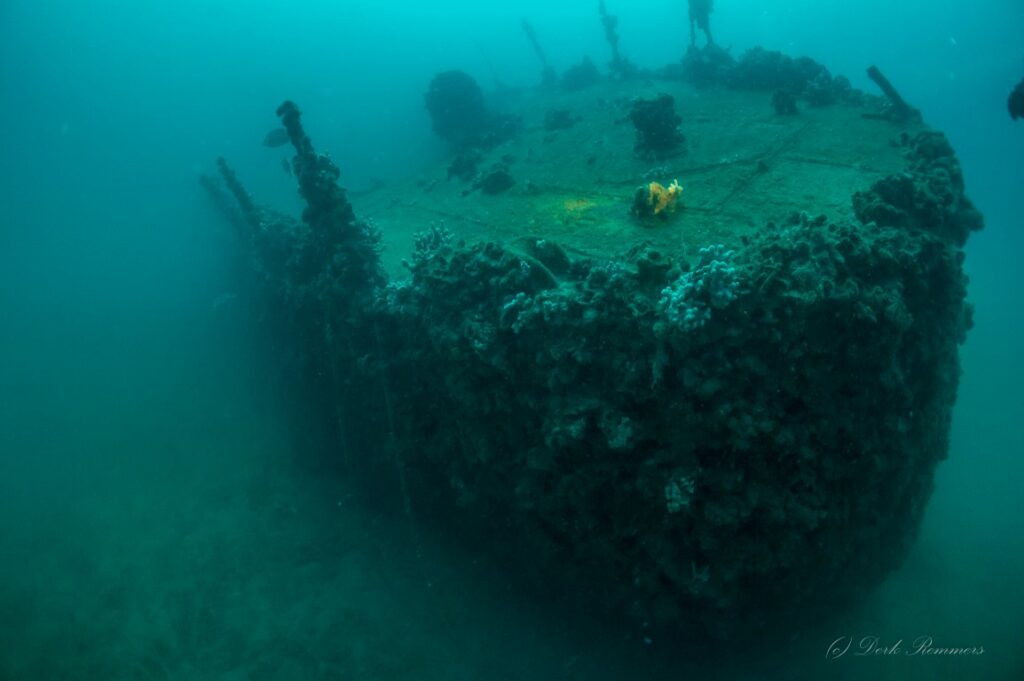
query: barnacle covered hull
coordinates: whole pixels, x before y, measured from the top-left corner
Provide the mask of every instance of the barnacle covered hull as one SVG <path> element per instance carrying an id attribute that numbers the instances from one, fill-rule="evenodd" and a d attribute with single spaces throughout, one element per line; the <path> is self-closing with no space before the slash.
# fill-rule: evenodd
<path id="1" fill-rule="evenodd" d="M 826 223 L 799 218 L 759 232 L 729 258 L 727 282 L 715 282 L 713 258 L 690 270 L 688 291 L 675 301 L 672 273 L 657 254 L 643 249 L 624 262 L 576 262 L 553 281 L 533 274 L 539 264 L 492 244 L 465 248 L 443 245 L 418 259 L 411 282 L 390 292 L 386 309 L 404 342 L 393 359 L 393 376 L 415 376 L 418 398 L 400 403 L 403 458 L 411 479 L 423 483 L 416 496 L 444 506 L 453 522 L 466 523 L 545 576 L 556 575 L 649 623 L 690 623 L 728 635 L 814 610 L 818 615 L 878 583 L 906 554 L 930 493 L 935 465 L 944 457 L 958 378 L 957 349 L 969 324 L 959 252 L 934 237 L 876 225 Z M 715 307 L 711 288 L 728 285 L 733 294 Z M 672 306 L 693 306 L 697 319 L 673 312 Z"/>
<path id="2" fill-rule="evenodd" d="M 596 162 L 563 157 L 560 183 L 543 159 L 542 145 L 568 143 L 529 130 L 496 154 L 512 157 L 536 144 L 530 184 L 492 198 L 462 190 L 455 181 L 426 178 L 412 199 L 362 197 L 354 212 L 373 218 L 381 234 L 357 220 L 330 172 L 299 130 L 295 168 L 309 207 L 304 224 L 250 206 L 238 224 L 247 224 L 259 283 L 304 365 L 295 400 L 314 394 L 323 422 L 318 434 L 341 468 L 378 493 L 389 488 L 414 516 L 457 530 L 540 582 L 567 588 L 579 602 L 656 627 L 688 629 L 723 636 L 739 636 L 796 616 L 809 621 L 877 584 L 906 555 L 929 497 L 936 465 L 945 456 L 959 373 L 958 350 L 970 325 L 961 247 L 981 219 L 966 198 L 958 164 L 945 138 L 918 126 L 861 118 L 857 101 L 813 114 L 772 138 L 765 151 L 708 165 L 693 148 L 663 177 L 701 178 L 670 224 L 641 225 L 628 213 L 635 183 L 599 183 L 594 165 L 638 176 L 631 139 Z M 770 113 L 769 95 L 723 91 L 706 96 L 739 103 L 721 115 L 725 128 L 761 106 Z M 385 284 L 375 250 L 383 234 L 386 271 L 411 251 L 406 278 Z M 594 207 L 585 220 L 545 213 L 576 198 Z M 850 140 L 831 123 L 846 120 L 858 130 Z M 457 216 L 447 227 L 427 226 L 438 213 Z"/>

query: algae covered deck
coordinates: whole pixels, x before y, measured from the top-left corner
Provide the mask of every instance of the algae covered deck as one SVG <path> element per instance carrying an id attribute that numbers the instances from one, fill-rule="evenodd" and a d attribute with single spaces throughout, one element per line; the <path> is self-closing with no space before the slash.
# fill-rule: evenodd
<path id="1" fill-rule="evenodd" d="M 700 247 L 713 243 L 734 244 L 755 228 L 800 210 L 837 219 L 852 213 L 851 196 L 886 175 L 903 170 L 905 163 L 898 140 L 902 132 L 915 133 L 915 128 L 862 116 L 868 109 L 843 103 L 816 109 L 802 104 L 798 116 L 778 116 L 771 104 L 771 93 L 698 88 L 676 81 L 642 81 L 630 83 L 604 83 L 578 93 L 534 91 L 518 93 L 502 110 L 521 117 L 521 131 L 514 139 L 483 154 L 478 166 L 484 174 L 496 164 L 505 164 L 516 184 L 502 193 L 490 196 L 472 188 L 474 183 L 448 177 L 448 166 L 455 153 L 423 171 L 417 184 L 398 193 L 388 186 L 352 199 L 358 214 L 373 221 L 383 233 L 385 267 L 396 275 L 413 250 L 414 234 L 432 223 L 443 223 L 456 237 L 468 241 L 501 241 L 513 247 L 523 238 L 553 239 L 571 253 L 611 259 L 644 240 L 667 254 L 692 254 Z M 651 98 L 661 93 L 671 94 L 683 121 L 680 128 L 686 139 L 680 154 L 664 160 L 643 160 L 634 153 L 635 129 L 628 116 L 635 97 Z M 654 180 L 666 184 L 677 179 L 684 189 L 679 209 L 669 217 L 640 220 L 629 212 L 638 186 Z M 545 130 L 545 115 L 552 110 L 567 110 L 579 120 L 572 128 L 554 131 Z"/>

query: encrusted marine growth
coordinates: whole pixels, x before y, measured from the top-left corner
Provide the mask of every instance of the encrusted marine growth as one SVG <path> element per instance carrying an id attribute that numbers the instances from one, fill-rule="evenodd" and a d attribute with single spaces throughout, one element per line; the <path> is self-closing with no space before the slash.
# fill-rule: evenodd
<path id="1" fill-rule="evenodd" d="M 1020 118 L 1024 118 L 1024 79 L 1017 85 L 1008 97 L 1008 108 L 1011 119 L 1016 120 Z"/>
<path id="2" fill-rule="evenodd" d="M 738 639 L 815 621 L 874 587 L 907 555 L 932 489 L 935 467 L 946 454 L 959 373 L 958 348 L 971 324 L 960 246 L 981 221 L 965 196 L 957 162 L 943 136 L 931 133 L 906 140 L 908 171 L 884 180 L 854 200 L 857 219 L 836 221 L 800 214 L 753 231 L 738 245 L 705 247 L 691 264 L 642 246 L 613 261 L 574 256 L 545 239 L 528 239 L 514 249 L 495 243 L 464 244 L 437 226 L 418 236 L 407 279 L 387 283 L 380 273 L 373 233 L 353 216 L 329 159 L 317 154 L 299 124 L 297 108 L 286 103 L 280 113 L 297 153 L 294 165 L 307 206 L 302 224 L 257 207 L 232 174 L 221 168 L 253 236 L 247 247 L 287 348 L 301 434 L 315 433 L 325 460 L 343 469 L 377 500 L 400 488 L 419 518 L 440 523 L 497 554 L 539 588 L 567 593 L 583 606 L 633 618 L 639 631 L 676 634 L 675 640 Z"/>
<path id="3" fill-rule="evenodd" d="M 698 263 L 691 269 L 681 275 L 661 292 L 659 307 L 666 320 L 661 329 L 662 333 L 672 333 L 679 329 L 693 331 L 703 326 L 711 319 L 712 310 L 722 310 L 736 299 L 739 280 L 737 269 L 731 264 L 734 254 L 721 244 L 700 249 Z"/>
<path id="4" fill-rule="evenodd" d="M 277 113 L 288 134 L 295 151 L 292 167 L 299 184 L 299 191 L 306 204 L 302 219 L 310 227 L 309 254 L 308 267 L 330 274 L 335 280 L 332 285 L 342 287 L 346 292 L 346 306 L 365 306 L 384 281 L 379 255 L 380 235 L 366 223 L 357 220 L 343 189 L 336 183 L 341 172 L 328 156 L 316 153 L 311 141 L 301 125 L 301 114 L 294 103 L 286 101 L 278 108 Z"/>
<path id="5" fill-rule="evenodd" d="M 630 113 L 630 118 L 636 129 L 636 142 L 634 148 L 638 156 L 647 159 L 663 159 L 678 154 L 685 139 L 679 129 L 682 119 L 675 109 L 675 99 L 669 94 L 661 94 L 654 99 L 638 99 L 634 101 Z"/>
<path id="6" fill-rule="evenodd" d="M 277 111 L 295 151 L 292 166 L 305 207 L 301 221 L 255 204 L 225 161 L 218 163 L 224 182 L 237 202 L 248 232 L 241 241 L 251 263 L 255 287 L 265 302 L 265 325 L 281 364 L 281 389 L 296 396 L 288 415 L 298 446 L 312 457 L 322 456 L 333 467 L 365 471 L 382 468 L 394 473 L 392 461 L 380 465 L 381 457 L 355 457 L 353 453 L 371 451 L 377 446 L 366 443 L 386 431 L 386 402 L 379 368 L 368 360 L 380 346 L 373 323 L 374 307 L 385 282 L 379 255 L 380 234 L 369 224 L 358 219 L 338 182 L 339 168 L 325 155 L 317 153 L 302 126 L 300 112 L 293 102 L 284 102 Z M 358 415 L 340 405 L 359 398 L 366 410 Z"/>
<path id="7" fill-rule="evenodd" d="M 983 228 L 983 218 L 966 195 L 962 169 L 953 149 L 944 135 L 937 132 L 923 132 L 912 138 L 905 136 L 901 140 L 906 150 L 909 165 L 906 171 L 879 180 L 869 190 L 853 195 L 853 206 L 858 218 L 864 222 L 871 222 L 933 233 L 960 246 L 964 245 L 970 232 Z"/>
<path id="8" fill-rule="evenodd" d="M 433 238 L 415 260 L 411 280 L 391 289 L 387 305 L 405 342 L 393 357 L 395 377 L 415 378 L 403 394 L 424 396 L 401 403 L 398 414 L 416 454 L 408 459 L 417 498 L 500 552 L 541 585 L 559 584 L 587 599 L 601 592 L 605 607 L 631 614 L 654 630 L 679 627 L 717 636 L 749 636 L 766 624 L 812 619 L 879 582 L 903 558 L 919 523 L 936 464 L 943 457 L 958 373 L 957 347 L 970 323 L 959 253 L 953 245 L 925 232 L 796 216 L 787 224 L 763 228 L 741 249 L 707 248 L 691 268 L 641 249 L 622 262 L 548 260 L 544 255 L 515 254 L 494 243 L 463 247 Z M 496 523 L 505 529 L 499 543 L 488 540 Z"/>
<path id="9" fill-rule="evenodd" d="M 785 90 L 776 90 L 772 96 L 772 105 L 777 115 L 784 116 L 796 115 L 799 113 L 797 105 L 796 97 L 792 92 Z"/>
<path id="10" fill-rule="evenodd" d="M 570 91 L 577 91 L 585 89 L 601 81 L 601 76 L 593 62 L 589 57 L 584 57 L 580 63 L 573 66 L 566 70 L 562 78 L 562 85 L 565 90 Z"/>
<path id="11" fill-rule="evenodd" d="M 747 51 L 736 64 L 730 78 L 734 87 L 752 89 L 775 90 L 784 90 L 798 94 L 802 93 L 814 83 L 820 80 L 823 82 L 832 80 L 827 68 L 811 59 L 804 57 L 795 59 L 776 51 L 765 50 L 758 46 Z"/>
<path id="12" fill-rule="evenodd" d="M 638 188 L 635 194 L 632 209 L 634 215 L 641 218 L 660 216 L 665 217 L 675 212 L 679 198 L 682 194 L 682 187 L 676 179 L 667 187 L 657 182 L 652 182 Z"/>
<path id="13" fill-rule="evenodd" d="M 847 79 L 841 76 L 833 77 L 826 67 L 807 57 L 792 58 L 780 52 L 766 50 L 760 47 L 751 48 L 737 60 L 730 55 L 728 51 L 712 43 L 701 49 L 691 46 L 683 61 L 683 70 L 687 78 L 698 87 L 718 86 L 746 90 L 757 90 L 771 92 L 783 92 L 795 98 L 800 98 L 812 106 L 825 106 L 841 102 L 860 103 L 868 97 L 853 89 Z"/>
<path id="14" fill-rule="evenodd" d="M 483 194 L 490 195 L 494 195 L 502 193 L 508 190 L 515 185 L 515 180 L 510 173 L 507 165 L 502 163 L 494 165 L 485 172 L 480 175 L 474 184 L 474 188 L 480 190 Z"/>
<path id="15" fill-rule="evenodd" d="M 483 92 L 474 79 L 464 72 L 456 70 L 439 73 L 430 83 L 425 98 L 425 104 L 432 120 L 434 132 L 458 150 L 469 148 L 489 148 L 508 140 L 515 134 L 517 123 L 513 118 L 493 113 L 486 106 Z"/>
<path id="16" fill-rule="evenodd" d="M 636 66 L 621 55 L 619 44 L 619 37 L 617 27 L 619 18 L 610 14 L 607 9 L 604 0 L 599 0 L 599 12 L 607 41 L 612 51 L 612 59 L 609 68 L 613 77 L 625 80 L 636 76 L 638 71 Z"/>

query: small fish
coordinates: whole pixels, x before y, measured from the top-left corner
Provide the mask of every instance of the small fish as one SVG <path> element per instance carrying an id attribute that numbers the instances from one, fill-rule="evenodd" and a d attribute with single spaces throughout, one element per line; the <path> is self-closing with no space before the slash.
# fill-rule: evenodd
<path id="1" fill-rule="evenodd" d="M 292 175 L 292 169 L 288 159 L 286 157 L 281 159 L 281 164 L 284 172 L 290 176 Z"/>
<path id="2" fill-rule="evenodd" d="M 264 138 L 263 143 L 264 146 L 273 148 L 282 146 L 288 143 L 289 139 L 287 131 L 283 128 L 279 128 L 269 131 Z"/>

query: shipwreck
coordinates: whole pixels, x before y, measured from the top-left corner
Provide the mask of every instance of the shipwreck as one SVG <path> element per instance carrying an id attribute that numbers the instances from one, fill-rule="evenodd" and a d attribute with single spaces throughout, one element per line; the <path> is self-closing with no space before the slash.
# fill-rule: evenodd
<path id="1" fill-rule="evenodd" d="M 876 587 L 907 555 L 932 490 L 935 468 L 946 456 L 960 370 L 958 351 L 971 325 L 963 247 L 983 220 L 967 198 L 961 168 L 946 137 L 929 128 L 876 69 L 886 97 L 864 94 L 813 61 L 755 49 L 737 59 L 711 44 L 663 71 L 558 82 L 545 60 L 545 87 L 522 93 L 501 111 L 491 110 L 472 79 L 451 71 L 432 83 L 427 103 L 448 97 L 434 123 L 451 141 L 451 157 L 399 192 L 382 189 L 351 199 L 338 184 L 339 169 L 305 134 L 297 105 L 287 101 L 276 111 L 295 151 L 291 167 L 306 208 L 298 219 L 258 204 L 226 162 L 204 183 L 235 229 L 250 266 L 249 281 L 267 310 L 265 327 L 280 340 L 299 432 L 316 442 L 337 472 L 424 526 L 448 528 L 544 588 L 557 588 L 582 606 L 660 628 L 731 638 L 793 620 L 812 621 Z"/>

